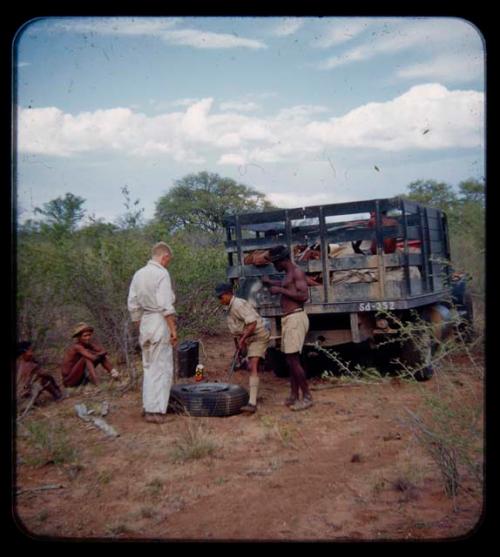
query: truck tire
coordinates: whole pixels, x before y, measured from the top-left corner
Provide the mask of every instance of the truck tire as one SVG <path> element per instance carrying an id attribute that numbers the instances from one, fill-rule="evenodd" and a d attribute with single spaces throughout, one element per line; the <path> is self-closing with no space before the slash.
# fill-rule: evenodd
<path id="1" fill-rule="evenodd" d="M 411 339 L 403 343 L 400 352 L 400 357 L 404 364 L 411 369 L 412 368 L 420 368 L 413 373 L 414 379 L 418 381 L 426 381 L 432 378 L 434 371 L 431 360 L 433 352 L 433 347 L 434 343 L 429 334 L 427 339 L 421 341 L 415 341 Z"/>
<path id="2" fill-rule="evenodd" d="M 176 413 L 186 413 L 191 416 L 203 417 L 208 416 L 230 416 L 239 413 L 241 407 L 248 403 L 249 395 L 247 391 L 239 385 L 226 383 L 206 382 L 208 383 L 190 384 L 177 384 L 172 386 L 170 394 L 169 405 L 169 410 Z"/>
<path id="3" fill-rule="evenodd" d="M 473 319 L 474 321 L 473 301 L 471 293 L 467 290 L 464 295 L 464 302 L 462 314 L 461 316 L 463 320 L 458 327 L 461 334 L 465 342 L 471 342 L 474 338 L 474 326 Z"/>

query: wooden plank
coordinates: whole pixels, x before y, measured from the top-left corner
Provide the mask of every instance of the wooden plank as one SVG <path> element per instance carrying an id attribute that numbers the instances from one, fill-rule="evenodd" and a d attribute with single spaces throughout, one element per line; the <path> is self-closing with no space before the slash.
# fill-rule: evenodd
<path id="1" fill-rule="evenodd" d="M 324 303 L 329 303 L 329 273 L 328 269 L 329 265 L 327 258 L 328 255 L 328 251 L 325 216 L 323 212 L 323 208 L 320 207 L 319 215 L 319 219 L 321 238 L 321 266 L 323 274 L 323 287 Z"/>

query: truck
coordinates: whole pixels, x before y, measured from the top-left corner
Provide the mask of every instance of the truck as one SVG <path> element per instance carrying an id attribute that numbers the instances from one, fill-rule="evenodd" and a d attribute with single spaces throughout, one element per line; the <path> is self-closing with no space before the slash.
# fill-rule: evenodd
<path id="1" fill-rule="evenodd" d="M 432 357 L 439 343 L 450 335 L 457 321 L 472 323 L 472 307 L 465 274 L 454 273 L 451 263 L 447 217 L 443 211 L 400 197 L 395 197 L 230 215 L 225 218 L 225 249 L 228 257 L 227 278 L 233 285 L 237 295 L 248 300 L 264 319 L 271 332 L 268 359 L 277 376 L 286 376 L 286 367 L 280 348 L 282 314 L 279 294 L 272 295 L 260 279 L 265 275 L 278 279 L 280 275 L 266 257 L 267 250 L 280 245 L 288 248 L 293 262 L 304 270 L 308 281 L 309 299 L 304 305 L 310 324 L 302 355 L 304 367 L 310 369 L 319 347 L 328 350 L 341 345 L 362 345 L 374 349 L 389 345 L 396 346 L 400 362 L 415 370 L 414 377 L 418 380 L 426 380 L 433 376 Z M 416 322 L 429 323 L 432 334 L 424 333 L 425 328 L 415 327 L 415 333 L 402 342 L 391 342 L 407 324 Z"/>

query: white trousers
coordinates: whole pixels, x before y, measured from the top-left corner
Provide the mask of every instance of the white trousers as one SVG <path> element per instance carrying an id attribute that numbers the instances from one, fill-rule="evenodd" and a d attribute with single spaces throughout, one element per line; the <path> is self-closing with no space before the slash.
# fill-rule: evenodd
<path id="1" fill-rule="evenodd" d="M 144 314 L 141 320 L 139 340 L 142 351 L 143 375 L 143 407 L 145 412 L 152 413 L 166 413 L 173 379 L 173 350 L 170 341 L 170 332 L 166 320 L 161 313 Z"/>

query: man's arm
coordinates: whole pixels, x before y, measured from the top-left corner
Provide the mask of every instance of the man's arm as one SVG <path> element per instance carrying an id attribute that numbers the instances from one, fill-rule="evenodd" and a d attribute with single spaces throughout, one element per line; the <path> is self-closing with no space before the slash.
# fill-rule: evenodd
<path id="1" fill-rule="evenodd" d="M 302 303 L 306 302 L 309 296 L 307 282 L 305 273 L 300 269 L 294 269 L 293 277 L 294 279 L 291 285 L 287 287 L 277 286 L 272 286 L 270 289 L 271 294 L 282 294 L 297 302 Z"/>
<path id="2" fill-rule="evenodd" d="M 177 332 L 176 318 L 175 314 L 170 314 L 165 316 L 169 330 L 170 330 L 170 341 L 174 347 L 177 343 L 178 339 Z"/>
<path id="3" fill-rule="evenodd" d="M 242 350 L 246 348 L 246 342 L 247 338 L 253 334 L 256 328 L 257 323 L 256 321 L 246 325 L 241 336 L 239 338 L 238 347 L 241 351 Z"/>
<path id="4" fill-rule="evenodd" d="M 275 286 L 281 286 L 282 282 L 281 280 L 277 280 L 271 279 L 270 278 L 268 275 L 264 275 L 261 277 L 261 281 L 264 285 Z"/>
<path id="5" fill-rule="evenodd" d="M 77 343 L 74 347 L 76 351 L 77 352 L 85 358 L 93 362 L 100 353 L 95 352 L 88 350 L 82 346 Z"/>
<path id="6" fill-rule="evenodd" d="M 139 303 L 137 294 L 136 281 L 136 275 L 134 275 L 130 285 L 128 297 L 127 302 L 128 310 L 132 321 L 138 328 L 143 311 L 142 307 Z"/>

